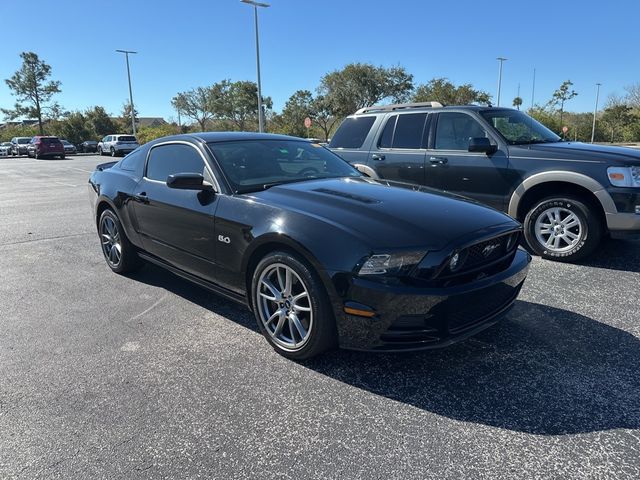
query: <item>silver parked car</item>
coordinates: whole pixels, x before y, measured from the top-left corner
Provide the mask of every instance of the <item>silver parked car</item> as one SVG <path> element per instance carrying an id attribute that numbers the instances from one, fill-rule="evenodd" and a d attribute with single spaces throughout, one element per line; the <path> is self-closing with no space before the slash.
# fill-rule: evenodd
<path id="1" fill-rule="evenodd" d="M 120 134 L 106 135 L 98 144 L 97 151 L 99 155 L 109 154 L 113 157 L 127 154 L 139 147 L 136 137 L 132 135 Z"/>
<path id="2" fill-rule="evenodd" d="M 13 145 L 9 142 L 2 142 L 4 143 L 0 143 L 0 156 L 7 156 L 11 154 L 12 146 Z"/>
<path id="3" fill-rule="evenodd" d="M 61 139 L 64 148 L 65 154 L 76 154 L 77 152 L 76 146 L 68 141 L 63 139 Z"/>

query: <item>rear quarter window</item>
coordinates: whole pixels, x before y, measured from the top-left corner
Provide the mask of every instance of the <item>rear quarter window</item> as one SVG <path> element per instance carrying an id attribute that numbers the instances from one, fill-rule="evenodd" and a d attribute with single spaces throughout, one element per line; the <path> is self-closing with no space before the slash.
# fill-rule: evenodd
<path id="1" fill-rule="evenodd" d="M 144 169 L 145 156 L 142 150 L 135 150 L 129 154 L 122 159 L 119 163 L 119 168 L 126 171 L 133 172 L 137 177 L 142 178 Z"/>
<path id="2" fill-rule="evenodd" d="M 366 116 L 364 117 L 350 117 L 345 119 L 340 126 L 333 137 L 329 145 L 330 148 L 360 148 L 363 144 L 369 132 L 375 121 L 375 116 Z"/>

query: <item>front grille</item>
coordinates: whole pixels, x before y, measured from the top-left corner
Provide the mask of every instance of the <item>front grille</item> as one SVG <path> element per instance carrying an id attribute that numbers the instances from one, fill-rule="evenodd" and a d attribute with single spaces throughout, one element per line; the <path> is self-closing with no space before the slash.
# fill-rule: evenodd
<path id="1" fill-rule="evenodd" d="M 495 266 L 498 264 L 506 268 L 510 263 L 516 251 L 520 238 L 520 232 L 512 232 L 473 244 L 457 252 L 459 259 L 458 265 L 452 269 L 450 262 L 451 256 L 438 276 L 439 279 L 445 279 L 462 276 L 473 272 L 477 273 Z M 499 268 L 498 271 L 502 270 L 504 268 Z"/>

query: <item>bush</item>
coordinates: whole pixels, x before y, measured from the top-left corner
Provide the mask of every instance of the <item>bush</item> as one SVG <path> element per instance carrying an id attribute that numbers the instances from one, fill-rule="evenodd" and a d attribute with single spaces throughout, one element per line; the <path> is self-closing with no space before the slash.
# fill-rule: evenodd
<path id="1" fill-rule="evenodd" d="M 164 136 L 180 134 L 180 128 L 175 124 L 171 124 L 167 123 L 159 126 L 151 127 L 142 127 L 137 133 L 138 144 L 142 144 L 141 145 L 157 138 L 164 137 Z"/>

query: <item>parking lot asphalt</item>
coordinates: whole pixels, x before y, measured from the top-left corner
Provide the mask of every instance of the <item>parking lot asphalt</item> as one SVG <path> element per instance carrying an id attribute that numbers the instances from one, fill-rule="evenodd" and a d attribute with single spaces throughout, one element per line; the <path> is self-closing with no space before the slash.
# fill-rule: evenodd
<path id="1" fill-rule="evenodd" d="M 640 478 L 640 243 L 609 240 L 595 257 L 580 266 L 535 260 L 517 305 L 503 322 L 468 341 L 443 350 L 397 355 L 339 351 L 298 364 L 278 356 L 259 334 L 252 315 L 246 310 L 151 265 L 129 277 L 112 274 L 103 261 L 87 197 L 87 177 L 96 164 L 109 159 L 90 156 L 70 156 L 63 160 L 0 158 L 0 478 L 363 478 L 610 479 Z"/>

